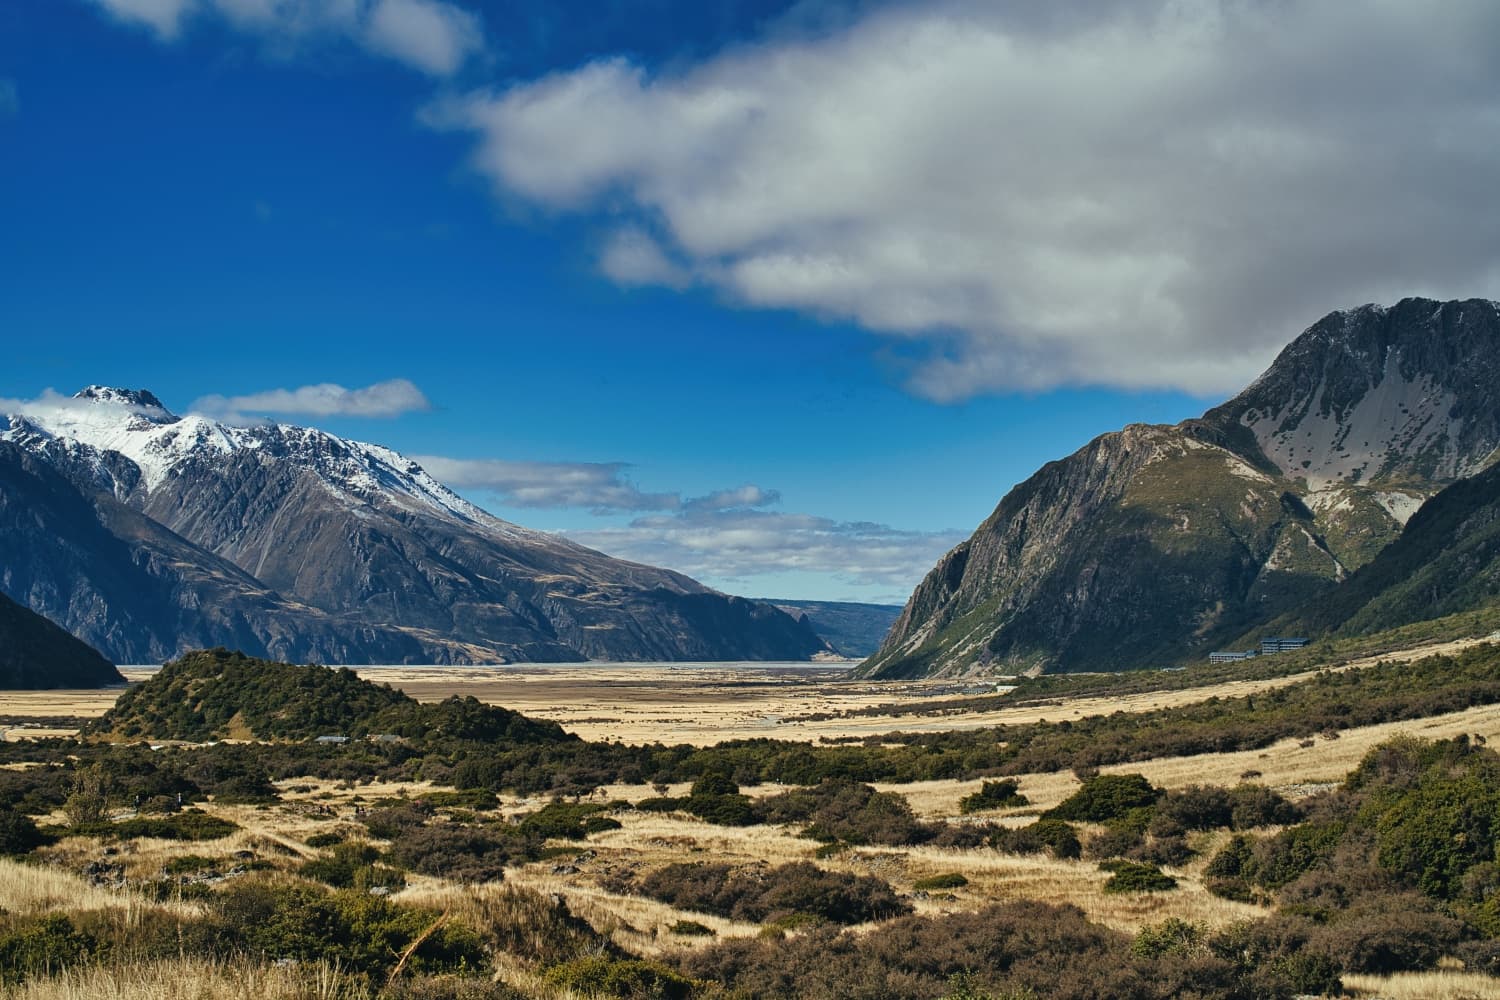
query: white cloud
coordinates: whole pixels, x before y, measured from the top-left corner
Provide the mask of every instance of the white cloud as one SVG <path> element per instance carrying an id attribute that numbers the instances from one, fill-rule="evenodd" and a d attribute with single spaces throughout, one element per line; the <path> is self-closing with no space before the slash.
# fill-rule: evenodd
<path id="1" fill-rule="evenodd" d="M 616 232 L 599 258 L 602 271 L 621 284 L 706 285 L 743 306 L 793 309 L 858 324 L 917 349 L 910 387 L 930 399 L 952 400 L 991 390 L 1090 384 L 1216 391 L 1239 387 L 1292 335 L 1331 309 L 1418 293 L 1442 297 L 1500 293 L 1500 214 L 1485 211 L 1500 164 L 1500 68 L 1493 56 L 1500 6 L 1486 0 L 1412 4 L 1388 0 L 1149 0 L 1122 6 L 1079 0 L 1036 5 L 950 0 L 881 7 L 826 34 L 776 38 L 656 76 L 624 59 L 609 59 L 491 93 L 476 93 L 428 109 L 428 123 L 477 133 L 476 163 L 501 193 L 563 212 L 608 211 Z"/>
<path id="2" fill-rule="evenodd" d="M 198 16 L 222 18 L 238 29 L 260 36 L 269 44 L 283 50 L 305 44 L 336 39 L 346 40 L 430 75 L 450 76 L 485 48 L 480 17 L 460 6 L 440 0 L 93 0 L 117 19 L 147 27 L 165 41 L 179 37 L 184 22 Z"/>
<path id="3" fill-rule="evenodd" d="M 275 389 L 253 394 L 229 397 L 215 394 L 201 397 L 191 405 L 190 411 L 230 422 L 238 422 L 267 414 L 306 415 L 319 417 L 342 416 L 387 418 L 431 409 L 431 404 L 418 387 L 406 379 L 392 379 L 354 390 L 330 382 L 291 389 Z"/>
<path id="4" fill-rule="evenodd" d="M 117 19 L 145 26 L 165 40 L 177 37 L 181 21 L 190 8 L 195 6 L 195 0 L 94 0 L 97 4 Z"/>
<path id="5" fill-rule="evenodd" d="M 454 489 L 483 491 L 505 505 L 527 508 L 585 508 L 596 514 L 656 511 L 716 511 L 762 507 L 780 502 L 780 493 L 751 484 L 717 491 L 699 497 L 683 497 L 680 492 L 649 492 L 641 490 L 626 474 L 631 465 L 623 462 L 552 462 L 493 459 L 461 459 L 424 454 L 413 458 L 436 478 Z"/>
<path id="6" fill-rule="evenodd" d="M 471 56 L 483 48 L 483 35 L 477 15 L 453 5 L 432 0 L 378 0 L 369 17 L 365 31 L 366 45 L 437 77 L 451 75 Z"/>
<path id="7" fill-rule="evenodd" d="M 641 229 L 632 226 L 613 232 L 606 240 L 599 258 L 600 270 L 618 284 L 626 286 L 657 285 L 678 289 L 685 288 L 691 281 L 690 273 L 670 260 L 657 241 Z"/>
<path id="8" fill-rule="evenodd" d="M 549 462 L 512 461 L 492 459 L 455 459 L 438 456 L 415 456 L 416 460 L 434 477 L 452 488 L 478 490 L 493 494 L 501 503 L 526 508 L 586 508 L 598 513 L 614 511 L 652 511 L 674 509 L 682 503 L 677 493 L 644 493 L 624 476 L 627 463 Z"/>
<path id="9" fill-rule="evenodd" d="M 695 577 L 742 584 L 755 578 L 797 573 L 820 574 L 857 588 L 881 587 L 892 593 L 908 593 L 941 556 L 968 536 L 966 532 L 929 532 L 907 531 L 868 522 L 842 522 L 807 514 L 775 512 L 738 507 L 726 510 L 694 510 L 639 518 L 624 527 L 565 532 L 573 541 L 634 561 L 669 567 Z"/>

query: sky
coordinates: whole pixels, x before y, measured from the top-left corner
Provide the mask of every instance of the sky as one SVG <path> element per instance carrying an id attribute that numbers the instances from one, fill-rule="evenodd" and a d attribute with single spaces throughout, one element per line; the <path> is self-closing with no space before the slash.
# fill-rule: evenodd
<path id="1" fill-rule="evenodd" d="M 1177 422 L 1248 384 L 1298 332 L 1332 310 L 1415 295 L 1500 297 L 1500 96 L 1500 7 L 1489 0 L 1187 0 L 1000 2 L 298 0 L 8 0 L 0 15 L 0 398 L 28 400 L 97 383 L 151 389 L 176 411 L 307 424 L 399 449 L 496 515 L 751 596 L 902 603 L 921 577 L 1036 468 L 1127 422 Z"/>

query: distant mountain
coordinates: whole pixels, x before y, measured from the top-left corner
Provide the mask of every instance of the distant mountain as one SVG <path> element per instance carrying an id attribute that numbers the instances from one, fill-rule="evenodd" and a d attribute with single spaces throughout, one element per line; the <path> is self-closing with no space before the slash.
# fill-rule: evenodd
<path id="1" fill-rule="evenodd" d="M 902 606 L 851 602 L 830 602 L 775 599 L 761 599 L 796 618 L 800 618 L 839 655 L 850 658 L 864 658 L 874 653 L 902 611 Z"/>
<path id="2" fill-rule="evenodd" d="M 1066 459 L 1050 463 L 1009 493 L 971 538 L 946 555 L 918 587 L 879 651 L 859 668 L 867 676 L 906 676 L 1035 670 L 1108 670 L 1180 661 L 1324 595 L 1387 547 L 1427 497 L 1491 464 L 1500 445 L 1500 306 L 1489 301 L 1438 302 L 1409 298 L 1388 309 L 1372 305 L 1329 315 L 1299 336 L 1249 388 L 1202 417 L 1174 426 L 1136 425 L 1099 437 Z"/>
<path id="3" fill-rule="evenodd" d="M 805 659 L 827 648 L 810 628 L 770 606 L 717 593 L 680 574 L 609 557 L 561 538 L 505 522 L 462 500 L 413 462 L 388 449 L 285 423 L 242 427 L 170 413 L 151 392 L 91 386 L 69 401 L 10 416 L 0 437 L 0 497 L 14 497 L 9 510 L 0 506 L 0 543 L 17 556 L 0 568 L 0 589 L 124 662 L 160 660 L 187 649 L 221 644 L 281 659 L 343 663 L 627 660 Z"/>
<path id="4" fill-rule="evenodd" d="M 124 683 L 125 679 L 112 664 L 92 648 L 41 616 L 0 595 L 0 689 L 94 688 Z"/>

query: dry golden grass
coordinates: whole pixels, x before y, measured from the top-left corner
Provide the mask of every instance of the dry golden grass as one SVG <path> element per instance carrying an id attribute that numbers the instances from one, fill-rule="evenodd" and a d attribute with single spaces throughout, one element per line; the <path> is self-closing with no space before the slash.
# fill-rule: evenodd
<path id="1" fill-rule="evenodd" d="M 1387 977 L 1368 975 L 1347 975 L 1343 977 L 1344 986 L 1354 997 L 1378 998 L 1382 1000 L 1497 1000 L 1500 996 L 1500 980 L 1479 974 L 1448 970 L 1438 970 L 1433 972 L 1399 974 Z"/>
<path id="2" fill-rule="evenodd" d="M 177 902 L 153 902 L 134 889 L 119 889 L 90 885 L 86 879 L 67 871 L 38 864 L 0 858 L 0 909 L 10 913 L 30 915 L 58 911 L 73 913 L 100 910 L 123 911 L 129 918 L 146 910 L 164 910 L 185 915 L 195 915 L 201 912 L 196 905 Z"/>
<path id="3" fill-rule="evenodd" d="M 326 964 L 302 964 L 284 967 L 243 961 L 214 962 L 197 959 L 179 959 L 121 966 L 88 966 L 71 969 L 53 977 L 34 979 L 0 990 L 0 996 L 8 1000 L 361 1000 L 368 995 L 348 976 Z"/>

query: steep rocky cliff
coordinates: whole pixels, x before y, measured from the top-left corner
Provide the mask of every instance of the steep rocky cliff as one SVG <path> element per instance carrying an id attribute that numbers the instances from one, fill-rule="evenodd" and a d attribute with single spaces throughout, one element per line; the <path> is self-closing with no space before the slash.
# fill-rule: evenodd
<path id="1" fill-rule="evenodd" d="M 1100 437 L 1067 458 L 1048 465 L 1010 492 L 970 539 L 945 556 L 920 584 L 880 649 L 859 670 L 867 676 L 897 676 L 1038 670 L 1104 670 L 1176 662 L 1327 593 L 1390 544 L 1422 502 L 1444 487 L 1489 465 L 1500 442 L 1500 308 L 1493 302 L 1408 299 L 1390 308 L 1369 306 L 1328 316 L 1298 337 L 1250 388 L 1201 417 L 1175 426 L 1133 426 Z"/>

